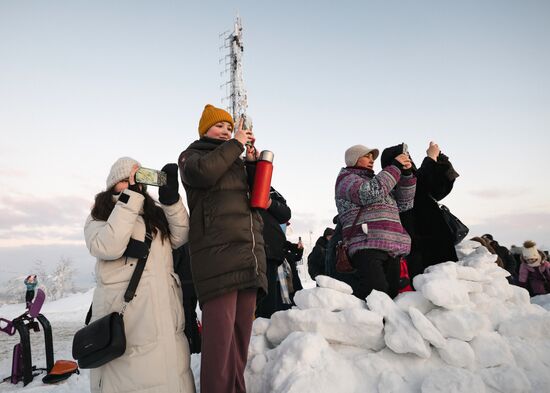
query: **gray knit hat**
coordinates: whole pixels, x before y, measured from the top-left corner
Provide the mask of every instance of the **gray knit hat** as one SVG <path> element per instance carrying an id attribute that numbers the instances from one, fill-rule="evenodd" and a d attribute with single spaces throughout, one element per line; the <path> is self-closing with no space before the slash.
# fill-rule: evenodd
<path id="1" fill-rule="evenodd" d="M 132 158 L 128 157 L 121 157 L 113 164 L 111 168 L 108 176 L 106 182 L 107 190 L 108 190 L 120 181 L 129 178 L 132 168 L 134 164 L 141 166 L 139 162 Z"/>
<path id="2" fill-rule="evenodd" d="M 363 145 L 354 145 L 347 149 L 345 153 L 345 162 L 346 166 L 351 167 L 355 166 L 359 158 L 371 153 L 373 154 L 373 158 L 374 160 L 378 157 L 379 153 L 379 149 L 372 149 L 367 147 Z"/>

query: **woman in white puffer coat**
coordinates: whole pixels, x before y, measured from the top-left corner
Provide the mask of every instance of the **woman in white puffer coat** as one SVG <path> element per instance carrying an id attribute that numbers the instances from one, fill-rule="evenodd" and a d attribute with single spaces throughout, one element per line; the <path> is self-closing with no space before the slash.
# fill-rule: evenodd
<path id="1" fill-rule="evenodd" d="M 142 242 L 145 238 L 145 219 L 149 224 L 153 238 L 145 268 L 134 297 L 125 310 L 124 317 L 127 345 L 125 354 L 98 368 L 90 370 L 91 393 L 120 393 L 124 392 L 159 393 L 195 392 L 194 380 L 190 367 L 190 357 L 188 343 L 184 334 L 184 318 L 181 285 L 178 277 L 173 270 L 172 248 L 180 247 L 188 240 L 189 218 L 178 192 L 177 164 L 168 164 L 162 169 L 167 173 L 168 184 L 159 188 L 160 208 L 147 193 L 144 185 L 136 184 L 134 176 L 139 166 L 138 161 L 124 156 L 114 163 L 107 179 L 107 190 L 96 195 L 95 203 L 84 227 L 86 244 L 91 254 L 97 258 L 95 271 L 97 283 L 93 298 L 91 322 L 123 307 L 123 297 L 135 268 L 137 259 L 123 255 L 131 238 Z"/>

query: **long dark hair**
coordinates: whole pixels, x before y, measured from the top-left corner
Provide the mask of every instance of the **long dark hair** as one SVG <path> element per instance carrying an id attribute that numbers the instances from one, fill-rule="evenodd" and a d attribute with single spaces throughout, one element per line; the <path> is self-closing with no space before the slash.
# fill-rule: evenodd
<path id="1" fill-rule="evenodd" d="M 139 191 L 145 197 L 143 208 L 143 217 L 144 221 L 148 222 L 151 227 L 152 234 L 155 235 L 160 232 L 162 241 L 169 238 L 170 232 L 168 222 L 163 210 L 155 202 L 146 191 Z M 113 196 L 117 194 L 113 192 L 113 188 L 99 193 L 95 197 L 95 202 L 91 211 L 91 215 L 95 220 L 106 221 L 109 217 L 115 206 L 116 202 Z"/>

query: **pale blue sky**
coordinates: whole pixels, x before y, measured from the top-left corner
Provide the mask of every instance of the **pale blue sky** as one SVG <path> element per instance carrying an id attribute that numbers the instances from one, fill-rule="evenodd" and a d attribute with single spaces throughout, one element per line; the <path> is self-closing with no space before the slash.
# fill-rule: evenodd
<path id="1" fill-rule="evenodd" d="M 531 239 L 550 247 L 550 209 L 546 154 L 550 144 L 550 1 L 409 1 L 279 2 L 85 1 L 0 1 L 0 189 L 0 256 L 17 245 L 41 244 L 60 249 L 82 246 L 82 225 L 96 192 L 102 191 L 109 167 L 116 158 L 129 154 L 151 168 L 176 160 L 180 152 L 197 137 L 197 124 L 204 104 L 221 105 L 219 34 L 231 28 L 238 11 L 244 25 L 244 75 L 258 146 L 275 152 L 274 186 L 286 197 L 293 211 L 293 237 L 317 238 L 336 213 L 332 190 L 347 147 L 358 143 L 380 148 L 407 141 L 414 160 L 420 163 L 430 140 L 436 140 L 461 174 L 451 195 L 443 201 L 478 235 L 489 231 L 506 245 Z"/>

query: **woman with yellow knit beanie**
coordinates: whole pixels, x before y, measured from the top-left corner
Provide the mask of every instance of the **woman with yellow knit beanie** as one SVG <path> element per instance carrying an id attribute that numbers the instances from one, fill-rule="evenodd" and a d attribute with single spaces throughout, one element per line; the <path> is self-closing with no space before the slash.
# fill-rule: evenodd
<path id="1" fill-rule="evenodd" d="M 187 199 L 190 211 L 190 224 L 189 247 L 192 274 L 202 312 L 202 346 L 200 383 L 202 392 L 245 392 L 244 374 L 257 295 L 267 292 L 266 264 L 262 231 L 262 220 L 258 212 L 251 210 L 249 200 L 250 193 L 244 161 L 241 157 L 247 143 L 254 140 L 253 131 L 242 129 L 242 121 L 233 136 L 234 121 L 227 111 L 206 104 L 199 122 L 198 130 L 200 139 L 194 142 L 180 154 L 179 161 L 181 179 L 187 194 Z M 246 159 L 255 159 L 253 148 L 246 147 Z"/>

